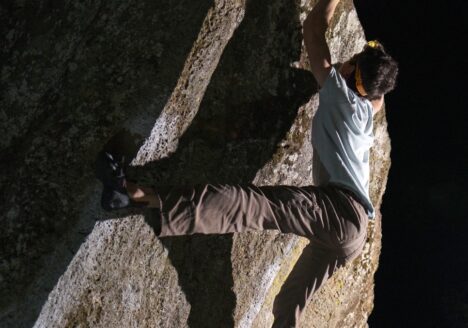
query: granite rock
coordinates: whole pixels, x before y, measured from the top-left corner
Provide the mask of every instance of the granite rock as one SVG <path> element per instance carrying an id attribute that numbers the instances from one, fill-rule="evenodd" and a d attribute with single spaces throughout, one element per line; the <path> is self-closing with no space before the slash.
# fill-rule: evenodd
<path id="1" fill-rule="evenodd" d="M 318 104 L 317 87 L 309 71 L 302 41 L 301 22 L 315 2 L 295 1 L 157 1 L 92 1 L 59 3 L 39 0 L 33 3 L 12 1 L 0 6 L 2 22 L 0 123 L 4 132 L 0 145 L 1 190 L 0 277 L 0 327 L 268 327 L 272 321 L 271 308 L 273 299 L 307 242 L 304 238 L 271 232 L 168 238 L 157 238 L 153 229 L 155 216 L 150 210 L 139 213 L 124 211 L 109 215 L 99 209 L 99 185 L 91 173 L 94 157 L 103 146 L 124 152 L 130 164 L 129 177 L 141 183 L 155 185 L 205 183 L 203 182 L 312 185 L 312 148 L 310 142 L 310 124 Z M 381 219 L 380 214 L 370 227 L 364 254 L 334 275 L 318 293 L 303 315 L 303 327 L 365 327 L 373 305 L 373 277 L 380 253 Z M 351 1 L 342 1 L 327 35 L 334 62 L 343 61 L 362 49 L 366 39 Z M 375 145 L 372 152 L 371 195 L 378 211 L 385 188 L 390 162 L 390 145 L 384 111 L 375 117 Z"/>

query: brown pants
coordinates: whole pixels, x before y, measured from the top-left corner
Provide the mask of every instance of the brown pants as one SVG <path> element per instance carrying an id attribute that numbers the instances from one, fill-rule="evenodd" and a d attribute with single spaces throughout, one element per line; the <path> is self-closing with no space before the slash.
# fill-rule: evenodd
<path id="1" fill-rule="evenodd" d="M 217 234 L 274 229 L 284 233 L 291 233 L 311 239 L 275 299 L 273 309 L 275 319 L 273 327 L 297 327 L 301 312 L 313 295 L 335 270 L 360 254 L 366 240 L 368 217 L 364 208 L 350 192 L 334 186 L 317 187 L 271 186 L 257 187 L 253 185 L 212 185 L 208 184 L 186 188 L 170 187 L 157 189 L 161 204 L 161 218 L 159 236 L 191 235 L 196 233 L 207 234 Z"/>

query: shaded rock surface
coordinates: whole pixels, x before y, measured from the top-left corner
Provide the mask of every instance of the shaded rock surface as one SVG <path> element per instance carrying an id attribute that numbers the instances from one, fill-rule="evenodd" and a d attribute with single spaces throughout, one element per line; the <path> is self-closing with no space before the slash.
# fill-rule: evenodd
<path id="1" fill-rule="evenodd" d="M 56 3 L 47 1 L 26 2 L 10 1 L 1 5 L 2 59 L 0 99 L 3 137 L 0 141 L 1 196 L 0 327 L 51 327 L 268 327 L 272 322 L 271 308 L 274 297 L 308 241 L 294 236 L 268 232 L 230 235 L 157 238 L 152 228 L 155 216 L 150 210 L 140 213 L 122 212 L 110 215 L 99 211 L 99 186 L 92 176 L 93 159 L 103 146 L 121 150 L 131 160 L 130 178 L 146 184 L 191 184 L 204 182 L 312 185 L 311 121 L 318 104 L 316 85 L 308 69 L 302 42 L 301 22 L 314 3 L 287 1 L 169 1 L 96 1 Z M 380 250 L 380 215 L 369 227 L 369 237 L 363 255 L 341 270 L 319 291 L 303 317 L 303 327 L 365 327 L 373 302 L 373 278 Z M 334 61 L 344 61 L 364 46 L 364 35 L 351 2 L 345 0 L 338 8 L 328 39 Z M 390 145 L 383 111 L 375 119 L 375 144 L 372 154 L 371 196 L 378 210 L 384 192 L 389 165 Z"/>

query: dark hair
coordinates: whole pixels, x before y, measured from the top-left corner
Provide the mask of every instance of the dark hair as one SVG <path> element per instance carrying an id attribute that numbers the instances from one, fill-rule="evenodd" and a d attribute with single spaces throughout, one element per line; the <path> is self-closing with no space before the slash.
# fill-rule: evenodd
<path id="1" fill-rule="evenodd" d="M 367 93 L 366 97 L 370 100 L 378 99 L 383 95 L 393 90 L 396 84 L 396 80 L 398 73 L 398 63 L 389 55 L 385 51 L 384 47 L 379 43 L 377 43 L 376 47 L 373 47 L 366 45 L 363 51 L 356 56 L 356 63 L 361 72 L 362 83 L 364 88 Z M 354 75 L 353 73 L 353 85 L 355 84 Z"/>

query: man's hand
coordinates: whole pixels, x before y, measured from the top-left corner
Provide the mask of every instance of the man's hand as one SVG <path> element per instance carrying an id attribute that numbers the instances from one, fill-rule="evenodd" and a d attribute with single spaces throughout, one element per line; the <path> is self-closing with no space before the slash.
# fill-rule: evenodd
<path id="1" fill-rule="evenodd" d="M 304 40 L 312 72 L 319 85 L 322 87 L 331 69 L 331 58 L 330 51 L 326 42 L 325 33 L 329 26 L 331 19 L 340 0 L 320 0 L 308 15 L 303 25 L 303 30 Z"/>

